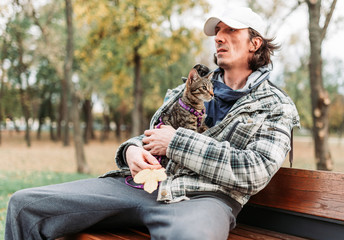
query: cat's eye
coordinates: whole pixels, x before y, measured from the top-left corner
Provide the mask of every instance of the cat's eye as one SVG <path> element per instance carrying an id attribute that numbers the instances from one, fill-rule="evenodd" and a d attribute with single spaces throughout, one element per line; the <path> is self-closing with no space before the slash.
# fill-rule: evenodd
<path id="1" fill-rule="evenodd" d="M 207 90 L 206 86 L 203 86 L 203 90 Z"/>

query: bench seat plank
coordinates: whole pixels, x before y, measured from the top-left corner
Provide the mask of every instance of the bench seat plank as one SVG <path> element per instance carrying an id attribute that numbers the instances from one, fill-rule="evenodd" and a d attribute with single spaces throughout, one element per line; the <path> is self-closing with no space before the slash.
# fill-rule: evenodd
<path id="1" fill-rule="evenodd" d="M 56 239 L 57 240 L 130 240 L 149 240 L 150 238 L 149 234 L 146 233 L 138 230 L 128 228 L 128 229 L 121 230 L 117 230 L 114 232 L 85 232 L 77 234 L 66 236 L 62 238 Z"/>
<path id="2" fill-rule="evenodd" d="M 228 240 L 304 240 L 304 238 L 301 238 L 268 230 L 262 229 L 255 227 L 248 226 L 248 225 L 239 224 L 229 235 Z M 86 232 L 62 238 L 57 240 L 72 240 L 70 239 L 79 240 L 139 240 L 145 240 L 150 239 L 149 234 L 133 229 L 128 229 L 126 230 L 117 231 L 113 233 L 109 232 L 98 232 L 96 233 Z"/>
<path id="3" fill-rule="evenodd" d="M 264 229 L 247 225 L 242 224 L 238 224 L 236 228 L 232 230 L 229 236 L 228 240 L 237 240 L 236 236 L 243 236 L 247 239 L 262 240 L 303 240 L 306 238 L 302 238 L 290 235 L 277 232 Z"/>

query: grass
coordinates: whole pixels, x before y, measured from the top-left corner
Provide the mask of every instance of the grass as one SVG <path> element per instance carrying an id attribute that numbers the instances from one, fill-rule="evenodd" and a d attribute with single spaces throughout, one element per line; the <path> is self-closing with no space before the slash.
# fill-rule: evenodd
<path id="1" fill-rule="evenodd" d="M 5 222 L 7 206 L 11 195 L 16 191 L 21 189 L 65 182 L 98 176 L 116 167 L 113 158 L 119 142 L 115 139 L 111 139 L 102 143 L 98 140 L 91 141 L 89 144 L 85 145 L 85 152 L 87 162 L 91 170 L 91 175 L 76 174 L 75 152 L 73 144 L 66 147 L 62 146 L 62 142 L 53 142 L 48 139 L 48 135 L 43 135 L 41 141 L 32 136 L 32 145 L 29 149 L 25 144 L 23 131 L 19 133 L 6 131 L 2 133 L 2 141 L 0 147 L 0 239 L 4 239 Z"/>
<path id="2" fill-rule="evenodd" d="M 72 173 L 50 172 L 30 172 L 20 171 L 16 172 L 10 171 L 5 171 L 1 170 L 0 173 L 0 239 L 4 239 L 5 222 L 8 202 L 12 194 L 16 191 L 25 188 L 35 187 L 45 185 L 55 184 L 65 182 L 81 179 L 95 177 L 95 175 L 89 175 Z"/>

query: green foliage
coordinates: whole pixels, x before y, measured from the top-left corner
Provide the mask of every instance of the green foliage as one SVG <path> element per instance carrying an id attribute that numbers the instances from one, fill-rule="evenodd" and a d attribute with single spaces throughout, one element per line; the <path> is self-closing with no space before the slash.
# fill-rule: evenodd
<path id="1" fill-rule="evenodd" d="M 148 119 L 152 113 L 162 102 L 166 89 L 174 87 L 181 83 L 181 79 L 195 63 L 194 58 L 201 50 L 200 30 L 192 29 L 179 18 L 196 8 L 199 13 L 207 10 L 208 5 L 205 0 L 179 1 L 142 0 L 114 1 L 103 0 L 99 1 L 83 1 L 79 0 L 73 2 L 75 15 L 74 23 L 75 31 L 75 52 L 74 71 L 78 81 L 74 81 L 80 98 L 91 99 L 97 98 L 101 103 L 105 111 L 114 111 L 110 115 L 122 114 L 127 118 L 133 108 L 134 53 L 136 49 L 142 60 L 141 75 L 144 87 L 144 97 L 143 102 L 145 115 Z M 56 120 L 60 101 L 60 82 L 63 78 L 63 67 L 66 37 L 65 28 L 64 4 L 60 1 L 47 1 L 34 5 L 30 2 L 23 2 L 13 1 L 9 6 L 13 11 L 6 24 L 4 37 L 8 44 L 6 55 L 2 60 L 6 59 L 10 67 L 6 69 L 7 83 L 5 90 L 5 96 L 11 98 L 9 103 L 20 103 L 19 92 L 20 87 L 24 91 L 25 105 L 30 112 L 30 117 L 42 119 L 49 116 L 52 121 Z M 17 104 L 18 117 L 23 114 Z M 10 94 L 12 88 L 17 94 Z M 8 114 L 7 110 L 2 110 L 4 115 Z"/>
<path id="2" fill-rule="evenodd" d="M 288 94 L 293 100 L 298 110 L 300 116 L 301 124 L 302 128 L 311 129 L 312 127 L 311 103 L 310 94 L 310 90 L 308 70 L 307 66 L 306 61 L 301 61 L 301 65 L 295 69 L 288 69 L 286 66 L 284 74 L 285 89 Z"/>
<path id="3" fill-rule="evenodd" d="M 151 1 L 146 0 L 136 1 L 104 1 L 76 1 L 75 9 L 78 29 L 84 30 L 77 32 L 80 42 L 76 51 L 79 69 L 78 74 L 91 90 L 103 99 L 107 105 L 111 105 L 114 110 L 119 112 L 125 104 L 127 111 L 131 111 L 133 104 L 134 53 L 136 48 L 142 59 L 142 76 L 144 88 L 144 106 L 148 119 L 152 110 L 157 108 L 161 103 L 167 88 L 178 85 L 170 82 L 178 82 L 188 69 L 194 64 L 193 59 L 200 50 L 201 42 L 198 31 L 185 27 L 181 22 L 179 27 L 172 23 L 172 19 L 197 5 L 206 9 L 205 1 L 161 1 L 157 0 Z M 117 102 L 117 107 L 113 106 L 113 102 Z"/>
<path id="4" fill-rule="evenodd" d="M 46 185 L 55 184 L 72 181 L 80 179 L 90 178 L 95 176 L 90 175 L 78 174 L 62 173 L 52 172 L 12 172 L 0 171 L 0 239 L 4 239 L 5 219 L 6 219 L 7 205 L 11 195 L 16 191 L 21 189 L 41 186 Z"/>

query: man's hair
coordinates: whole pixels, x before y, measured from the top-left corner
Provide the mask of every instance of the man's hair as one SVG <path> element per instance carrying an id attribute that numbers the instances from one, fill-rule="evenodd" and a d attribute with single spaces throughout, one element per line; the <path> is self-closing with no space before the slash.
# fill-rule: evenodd
<path id="1" fill-rule="evenodd" d="M 263 66 L 267 65 L 271 63 L 272 65 L 271 57 L 274 53 L 274 51 L 279 49 L 281 47 L 277 44 L 276 44 L 272 42 L 276 39 L 274 38 L 263 38 L 258 32 L 251 28 L 248 28 L 249 34 L 249 39 L 253 44 L 252 40 L 256 37 L 260 37 L 262 39 L 262 43 L 259 49 L 254 53 L 253 57 L 249 60 L 248 65 L 249 63 L 249 67 L 252 71 L 256 71 L 259 68 Z M 215 53 L 214 55 L 214 61 L 217 66 L 217 57 Z"/>

